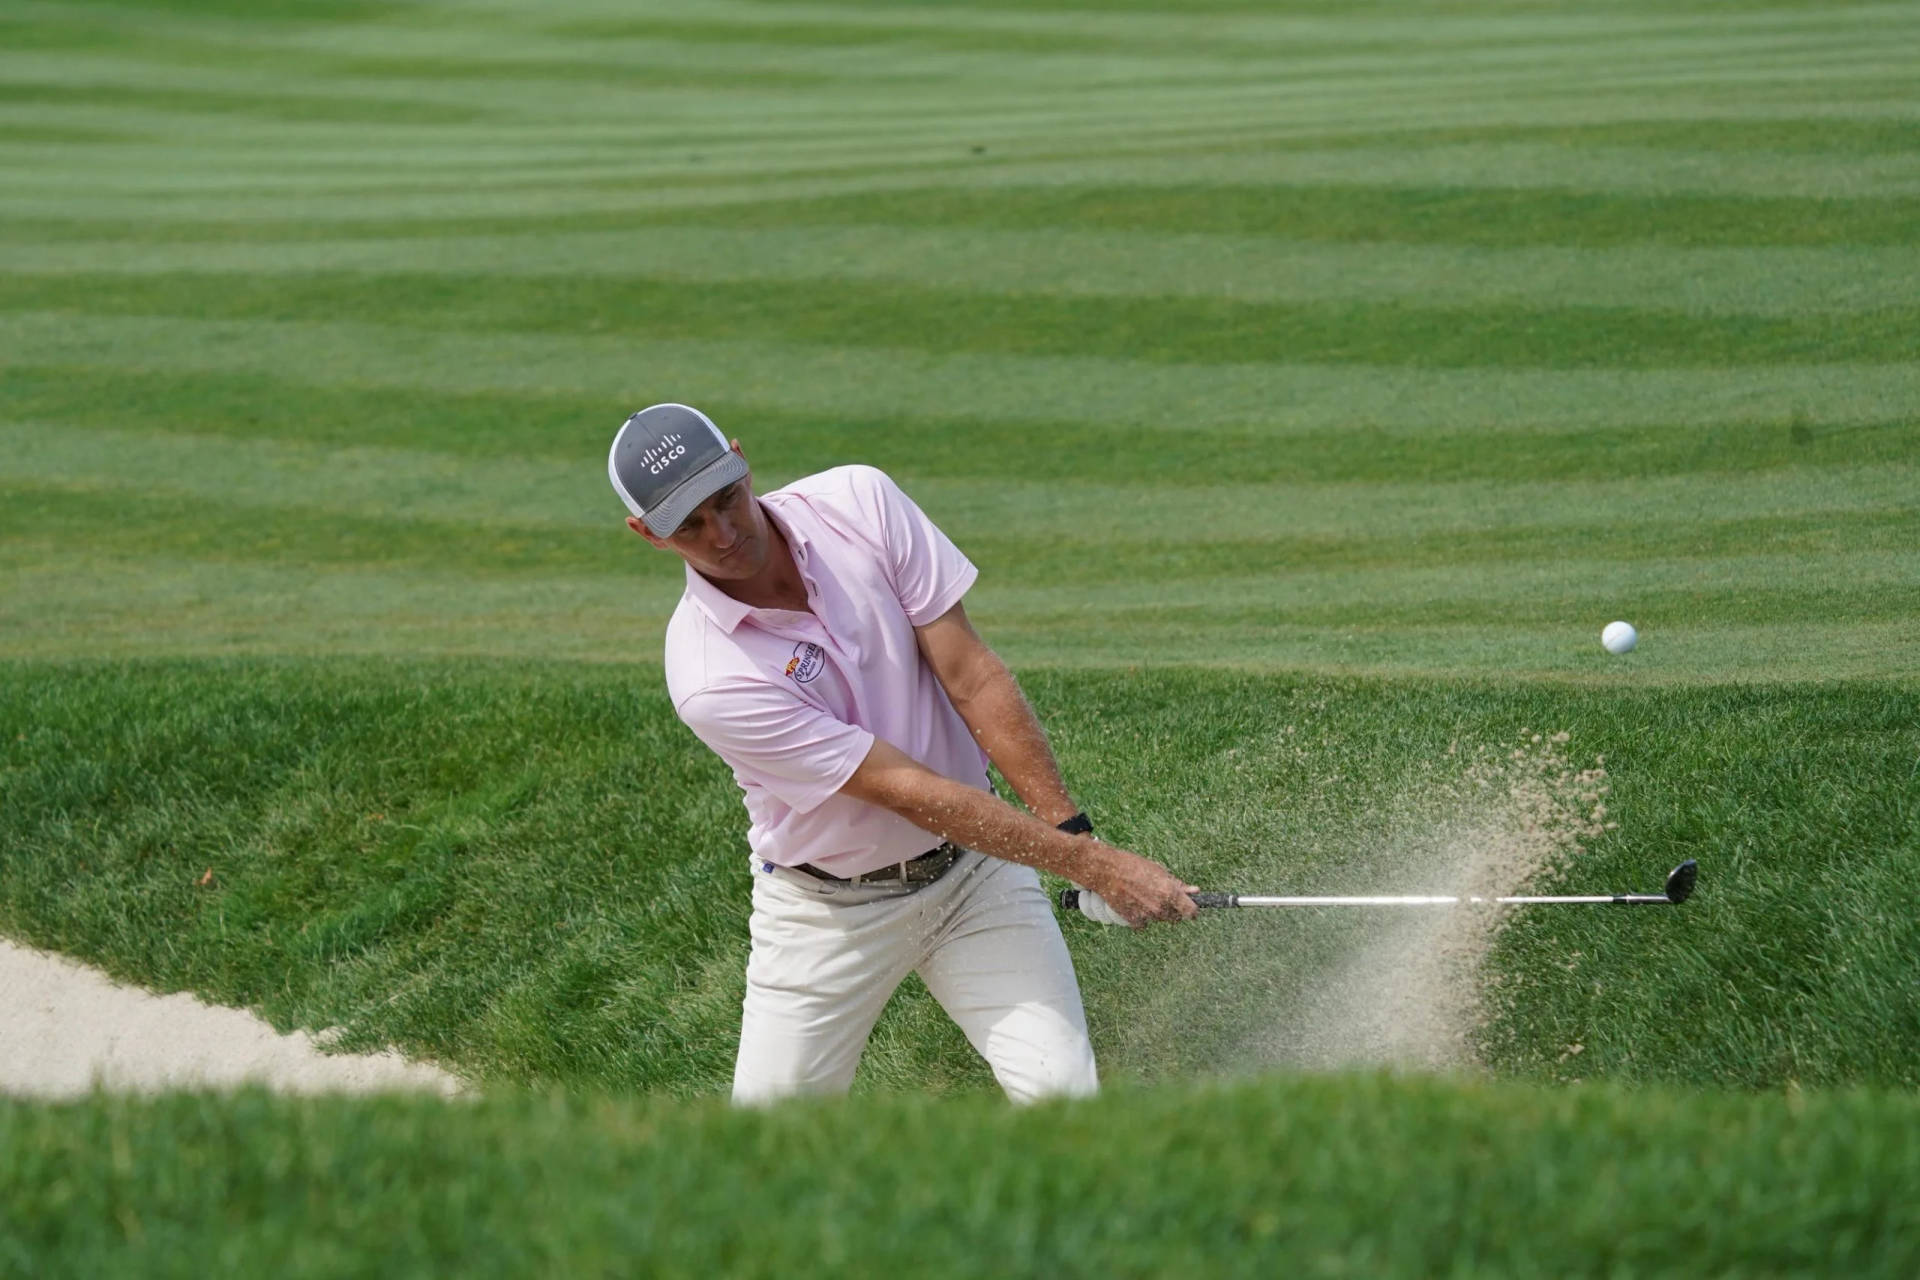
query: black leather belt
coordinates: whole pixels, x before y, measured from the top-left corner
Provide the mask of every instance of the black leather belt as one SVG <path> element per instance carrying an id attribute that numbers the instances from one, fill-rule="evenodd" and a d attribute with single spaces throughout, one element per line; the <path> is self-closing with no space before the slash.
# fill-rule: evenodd
<path id="1" fill-rule="evenodd" d="M 851 877 L 836 876 L 807 863 L 795 865 L 792 869 L 829 883 L 853 885 L 860 884 L 925 884 L 938 880 L 957 862 L 964 851 L 961 847 L 948 842 L 915 858 Z"/>

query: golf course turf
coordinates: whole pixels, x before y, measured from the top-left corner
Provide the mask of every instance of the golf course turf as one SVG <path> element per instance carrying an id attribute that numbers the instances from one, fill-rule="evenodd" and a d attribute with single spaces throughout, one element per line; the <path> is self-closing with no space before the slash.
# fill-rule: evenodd
<path id="1" fill-rule="evenodd" d="M 1920 1271 L 1920 420 L 1920 11 L 1905 4 L 1130 3 L 48 2 L 0 14 L 0 934 L 372 1049 L 392 1045 L 461 1073 L 473 1099 L 282 1099 L 256 1093 L 0 1103 L 0 1274 L 794 1274 L 1275 1274 L 1888 1274 Z M 1538 891 L 1648 892 L 1685 857 L 1702 878 L 1684 907 L 1517 911 L 1449 982 L 1471 985 L 1439 1071 L 1352 1046 L 1318 990 L 1386 991 L 1378 916 L 1232 912 L 1138 934 L 1066 919 L 1108 1094 L 1018 1113 L 915 979 L 883 1016 L 850 1100 L 739 1114 L 726 1108 L 746 944 L 745 820 L 729 773 L 672 717 L 658 658 L 682 571 L 623 529 L 604 450 L 625 414 L 660 399 L 696 404 L 741 441 L 762 490 L 841 462 L 885 467 L 981 568 L 968 613 L 1020 677 L 1099 832 L 1211 888 L 1292 893 L 1443 892 L 1464 844 L 1537 837 L 1536 800 L 1582 833 L 1538 860 Z M 1639 649 L 1612 657 L 1597 639 L 1615 617 L 1639 627 Z"/>

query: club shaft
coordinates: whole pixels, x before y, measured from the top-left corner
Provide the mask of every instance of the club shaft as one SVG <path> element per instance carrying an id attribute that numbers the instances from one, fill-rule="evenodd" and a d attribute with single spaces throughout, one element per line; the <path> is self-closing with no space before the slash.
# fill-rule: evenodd
<path id="1" fill-rule="evenodd" d="M 1502 905 L 1676 905 L 1689 899 L 1697 882 L 1697 864 L 1690 859 L 1675 867 L 1667 876 L 1665 894 L 1525 895 L 1490 897 L 1466 895 L 1399 895 L 1321 896 L 1239 894 L 1216 891 L 1195 891 L 1190 895 L 1197 908 L 1438 907 Z M 1059 905 L 1105 924 L 1126 924 L 1130 922 L 1096 894 L 1076 886 L 1061 890 Z"/>
<path id="2" fill-rule="evenodd" d="M 1669 899 L 1661 895 L 1508 896 L 1492 898 L 1471 896 L 1425 895 L 1371 896 L 1303 896 L 1229 895 L 1230 901 L 1223 903 L 1204 902 L 1200 905 L 1254 908 L 1326 907 L 1383 907 L 1493 905 L 1669 905 Z"/>

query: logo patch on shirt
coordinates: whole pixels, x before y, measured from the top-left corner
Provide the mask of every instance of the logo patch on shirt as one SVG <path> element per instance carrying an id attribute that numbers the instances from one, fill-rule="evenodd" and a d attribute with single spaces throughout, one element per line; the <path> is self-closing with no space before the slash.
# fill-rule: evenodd
<path id="1" fill-rule="evenodd" d="M 820 645 L 810 642 L 801 642 L 795 646 L 792 657 L 785 667 L 785 674 L 802 684 L 812 681 L 824 667 L 825 657 L 824 649 Z"/>

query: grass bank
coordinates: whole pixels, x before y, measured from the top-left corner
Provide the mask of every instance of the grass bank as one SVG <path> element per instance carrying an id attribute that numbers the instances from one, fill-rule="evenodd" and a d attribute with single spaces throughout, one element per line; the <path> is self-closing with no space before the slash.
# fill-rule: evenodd
<path id="1" fill-rule="evenodd" d="M 707 1093 L 729 1077 L 746 940 L 745 826 L 731 779 L 675 721 L 652 667 L 284 661 L 8 665 L 0 682 L 0 926 L 11 936 L 95 961 L 138 982 L 259 1008 L 279 1025 L 346 1026 L 350 1048 L 394 1043 L 489 1081 Z M 1194 671 L 1041 672 L 1026 678 L 1074 785 L 1108 838 L 1165 860 L 1203 885 L 1302 892 L 1404 892 L 1446 887 L 1452 844 L 1506 838 L 1466 783 L 1475 761 L 1500 763 L 1536 734 L 1565 731 L 1569 767 L 1605 757 L 1609 830 L 1545 882 L 1608 890 L 1651 888 L 1680 859 L 1701 861 L 1700 895 L 1680 911 L 1545 910 L 1514 917 L 1488 962 L 1499 993 L 1481 1052 L 1503 1074 L 1744 1085 L 1920 1082 L 1920 1017 L 1910 996 L 1920 869 L 1920 701 L 1884 685 L 1639 690 L 1344 680 Z M 1100 1050 L 1114 1077 L 1224 1074 L 1301 1063 L 1317 988 L 1391 925 L 1381 916 L 1244 912 L 1141 935 L 1068 922 Z M 925 997 L 895 1000 L 876 1037 L 860 1087 L 970 1090 L 990 1082 L 956 1031 Z"/>

